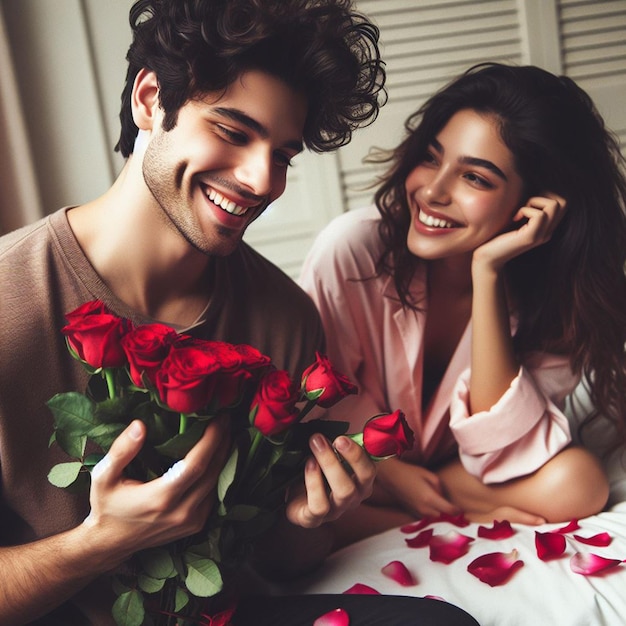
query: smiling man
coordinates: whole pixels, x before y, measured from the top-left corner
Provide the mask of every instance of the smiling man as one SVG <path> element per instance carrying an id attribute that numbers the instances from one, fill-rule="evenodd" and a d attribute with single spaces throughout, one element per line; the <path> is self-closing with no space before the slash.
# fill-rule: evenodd
<path id="1" fill-rule="evenodd" d="M 376 119 L 384 79 L 376 28 L 345 0 L 139 0 L 130 10 L 133 41 L 128 52 L 129 69 L 122 97 L 120 149 L 127 161 L 115 183 L 100 197 L 80 206 L 65 208 L 0 240 L 0 342 L 3 354 L 0 365 L 0 624 L 111 624 L 110 582 L 101 578 L 124 563 L 133 552 L 191 535 L 201 527 L 213 505 L 214 487 L 228 447 L 224 423 L 214 422 L 185 459 L 184 471 L 143 484 L 127 480 L 123 470 L 141 448 L 146 435 L 144 424 L 135 421 L 113 444 L 107 465 L 93 476 L 89 497 L 55 489 L 46 478 L 52 464 L 65 460 L 57 447 L 48 448 L 53 420 L 45 402 L 56 393 L 86 388 L 86 372 L 68 354 L 61 332 L 67 313 L 88 300 L 100 299 L 115 313 L 140 324 L 158 321 L 201 338 L 251 344 L 272 358 L 275 365 L 297 377 L 324 345 L 321 324 L 312 302 L 287 276 L 240 240 L 249 224 L 284 191 L 289 161 L 305 147 L 322 153 L 349 142 L 353 130 Z M 296 490 L 286 507 L 285 526 L 310 528 L 317 546 L 299 565 L 310 565 L 332 547 L 328 523 L 369 495 L 375 470 L 360 448 L 344 436 L 333 442 L 355 473 L 346 473 L 327 439 L 313 436 L 305 489 Z"/>

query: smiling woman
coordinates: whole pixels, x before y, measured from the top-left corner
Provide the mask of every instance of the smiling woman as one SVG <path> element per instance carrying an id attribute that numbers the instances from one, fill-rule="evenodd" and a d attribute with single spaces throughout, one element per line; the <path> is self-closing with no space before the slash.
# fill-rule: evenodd
<path id="1" fill-rule="evenodd" d="M 347 399 L 336 419 L 401 408 L 416 436 L 412 451 L 380 465 L 374 496 L 346 524 L 345 543 L 423 515 L 456 514 L 463 510 L 472 520 L 497 520 L 505 509 L 509 520 L 533 524 L 592 515 L 604 506 L 609 488 L 598 461 L 589 451 L 571 445 L 572 434 L 563 411 L 564 402 L 581 378 L 588 384 L 595 409 L 613 421 L 621 438 L 626 439 L 626 373 L 624 347 L 626 340 L 626 182 L 623 157 L 587 94 L 572 81 L 532 66 L 518 67 L 489 63 L 473 67 L 434 95 L 407 122 L 405 140 L 392 152 L 379 154 L 379 161 L 390 165 L 375 196 L 376 206 L 343 214 L 320 235 L 304 266 L 301 281 L 320 309 L 327 335 L 329 357 L 360 386 L 360 395 Z"/>

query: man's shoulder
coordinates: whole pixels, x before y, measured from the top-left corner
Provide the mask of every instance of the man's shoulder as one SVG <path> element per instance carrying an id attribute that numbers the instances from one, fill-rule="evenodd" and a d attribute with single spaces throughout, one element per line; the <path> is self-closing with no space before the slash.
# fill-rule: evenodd
<path id="1" fill-rule="evenodd" d="M 34 253 L 39 247 L 40 243 L 48 237 L 47 225 L 50 218 L 47 216 L 31 224 L 19 228 L 0 237 L 0 261 L 14 255 L 26 255 Z"/>

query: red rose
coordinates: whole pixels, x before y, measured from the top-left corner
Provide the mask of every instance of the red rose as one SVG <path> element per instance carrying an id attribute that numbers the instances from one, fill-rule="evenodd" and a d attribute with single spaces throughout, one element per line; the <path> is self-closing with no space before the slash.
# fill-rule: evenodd
<path id="1" fill-rule="evenodd" d="M 316 362 L 304 371 L 302 378 L 302 387 L 307 397 L 311 400 L 316 399 L 317 403 L 320 407 L 326 408 L 330 407 L 349 394 L 354 394 L 358 393 L 358 388 L 347 377 L 335 370 L 327 357 L 316 352 Z"/>
<path id="2" fill-rule="evenodd" d="M 104 304 L 99 301 L 92 301 L 84 304 L 65 316 L 69 323 L 61 330 L 67 339 L 68 346 L 75 356 L 94 369 L 120 367 L 126 365 L 126 356 L 121 345 L 121 338 L 133 329 L 130 321 L 110 313 Z"/>
<path id="3" fill-rule="evenodd" d="M 407 423 L 403 411 L 397 410 L 394 413 L 372 417 L 365 425 L 363 431 L 363 446 L 370 456 L 377 457 L 385 457 L 399 455 L 412 448 L 414 441 L 414 435 Z"/>
<path id="4" fill-rule="evenodd" d="M 174 329 L 164 324 L 154 323 L 156 324 L 148 324 L 137 327 L 124 336 L 121 343 L 128 359 L 131 379 L 136 386 L 144 387 L 144 376 L 153 386 L 155 383 L 156 373 L 167 356 L 172 346 L 180 337 Z"/>
<path id="5" fill-rule="evenodd" d="M 242 364 L 250 371 L 266 367 L 270 364 L 270 358 L 255 348 L 246 344 L 239 344 L 234 346 L 234 348 L 239 354 L 242 360 Z"/>
<path id="6" fill-rule="evenodd" d="M 285 370 L 272 370 L 261 379 L 258 389 L 252 401 L 250 414 L 251 422 L 264 436 L 272 436 L 286 429 L 298 419 L 299 412 L 295 405 L 298 399 L 297 388 Z"/>
<path id="7" fill-rule="evenodd" d="M 220 371 L 220 364 L 218 360 L 211 352 L 192 345 L 172 346 L 167 358 L 163 362 L 155 377 L 155 382 L 161 401 L 173 411 L 187 414 L 194 413 L 207 406 L 213 398 L 216 380 L 215 373 Z"/>

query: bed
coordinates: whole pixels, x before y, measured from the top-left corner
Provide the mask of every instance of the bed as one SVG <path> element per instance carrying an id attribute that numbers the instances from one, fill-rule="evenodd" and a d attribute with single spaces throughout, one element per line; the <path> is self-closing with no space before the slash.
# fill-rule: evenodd
<path id="1" fill-rule="evenodd" d="M 512 524 L 506 533 L 506 525 L 466 524 L 459 518 L 433 520 L 419 527 L 390 530 L 347 547 L 331 556 L 322 568 L 313 575 L 281 589 L 281 593 L 374 593 L 437 597 L 463 608 L 477 619 L 482 626 L 525 626 L 534 625 L 581 626 L 609 626 L 626 624 L 626 450 L 621 447 L 604 460 L 611 486 L 609 501 L 605 510 L 597 515 L 565 524 L 550 524 L 534 527 Z M 568 416 L 574 430 L 588 403 L 584 389 L 579 387 L 568 406 Z M 596 424 L 585 445 L 597 451 L 613 434 L 605 420 Z M 495 569 L 479 568 L 478 556 L 494 554 Z M 452 555 L 442 554 L 430 545 L 455 544 Z"/>

